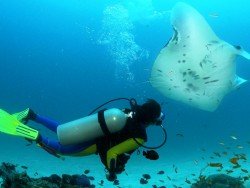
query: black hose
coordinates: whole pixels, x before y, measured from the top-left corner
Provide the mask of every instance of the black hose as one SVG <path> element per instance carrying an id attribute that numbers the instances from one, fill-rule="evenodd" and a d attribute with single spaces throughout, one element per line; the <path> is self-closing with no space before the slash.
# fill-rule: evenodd
<path id="1" fill-rule="evenodd" d="M 162 126 L 160 126 L 162 129 L 164 133 L 164 140 L 163 141 L 159 146 L 153 147 L 146 146 L 140 143 L 135 139 L 137 138 L 133 138 L 134 141 L 139 145 L 144 148 L 149 149 L 157 149 L 161 147 L 166 143 L 167 139 L 167 133 L 164 127 Z"/>
<path id="2" fill-rule="evenodd" d="M 126 100 L 131 102 L 132 99 L 124 98 L 117 98 L 110 100 L 97 107 L 88 114 L 91 115 L 96 111 L 102 107 L 108 104 L 109 103 L 120 100 Z"/>

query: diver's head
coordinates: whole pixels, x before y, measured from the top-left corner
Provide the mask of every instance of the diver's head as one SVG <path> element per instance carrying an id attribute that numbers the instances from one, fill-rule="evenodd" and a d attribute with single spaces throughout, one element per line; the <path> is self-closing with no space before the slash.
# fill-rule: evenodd
<path id="1" fill-rule="evenodd" d="M 138 107 L 136 111 L 138 121 L 142 122 L 144 124 L 148 125 L 150 124 L 161 125 L 162 121 L 162 115 L 163 115 L 161 111 L 161 107 L 159 103 L 152 99 L 148 99 L 145 103 L 139 106 Z"/>

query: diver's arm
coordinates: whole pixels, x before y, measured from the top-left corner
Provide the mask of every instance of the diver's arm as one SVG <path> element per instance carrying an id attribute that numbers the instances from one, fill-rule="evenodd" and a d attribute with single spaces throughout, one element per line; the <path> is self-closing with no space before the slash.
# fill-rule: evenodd
<path id="1" fill-rule="evenodd" d="M 107 166 L 108 170 L 115 170 L 110 168 L 116 168 L 116 160 L 118 155 L 129 152 L 135 150 L 140 147 L 136 142 L 137 141 L 138 142 L 143 145 L 144 141 L 142 138 L 134 138 L 137 140 L 135 141 L 133 138 L 131 138 L 115 146 L 108 150 L 107 155 Z M 113 163 L 112 165 L 110 164 Z"/>

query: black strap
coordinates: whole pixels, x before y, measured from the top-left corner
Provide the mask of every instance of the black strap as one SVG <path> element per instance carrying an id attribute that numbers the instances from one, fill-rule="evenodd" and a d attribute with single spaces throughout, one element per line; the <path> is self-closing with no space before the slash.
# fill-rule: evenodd
<path id="1" fill-rule="evenodd" d="M 107 109 L 102 110 L 98 111 L 98 121 L 102 130 L 105 135 L 109 136 L 111 134 L 109 130 L 108 129 L 107 125 L 105 121 L 104 115 L 104 111 Z"/>

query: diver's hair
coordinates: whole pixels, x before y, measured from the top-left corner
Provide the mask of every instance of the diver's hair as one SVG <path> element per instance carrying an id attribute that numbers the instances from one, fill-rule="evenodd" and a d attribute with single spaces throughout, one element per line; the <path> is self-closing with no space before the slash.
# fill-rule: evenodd
<path id="1" fill-rule="evenodd" d="M 138 106 L 138 111 L 137 109 L 138 116 L 138 120 L 144 123 L 152 123 L 160 116 L 161 112 L 161 107 L 159 103 L 153 99 L 147 99 L 147 101 L 143 104 L 140 106 Z"/>

